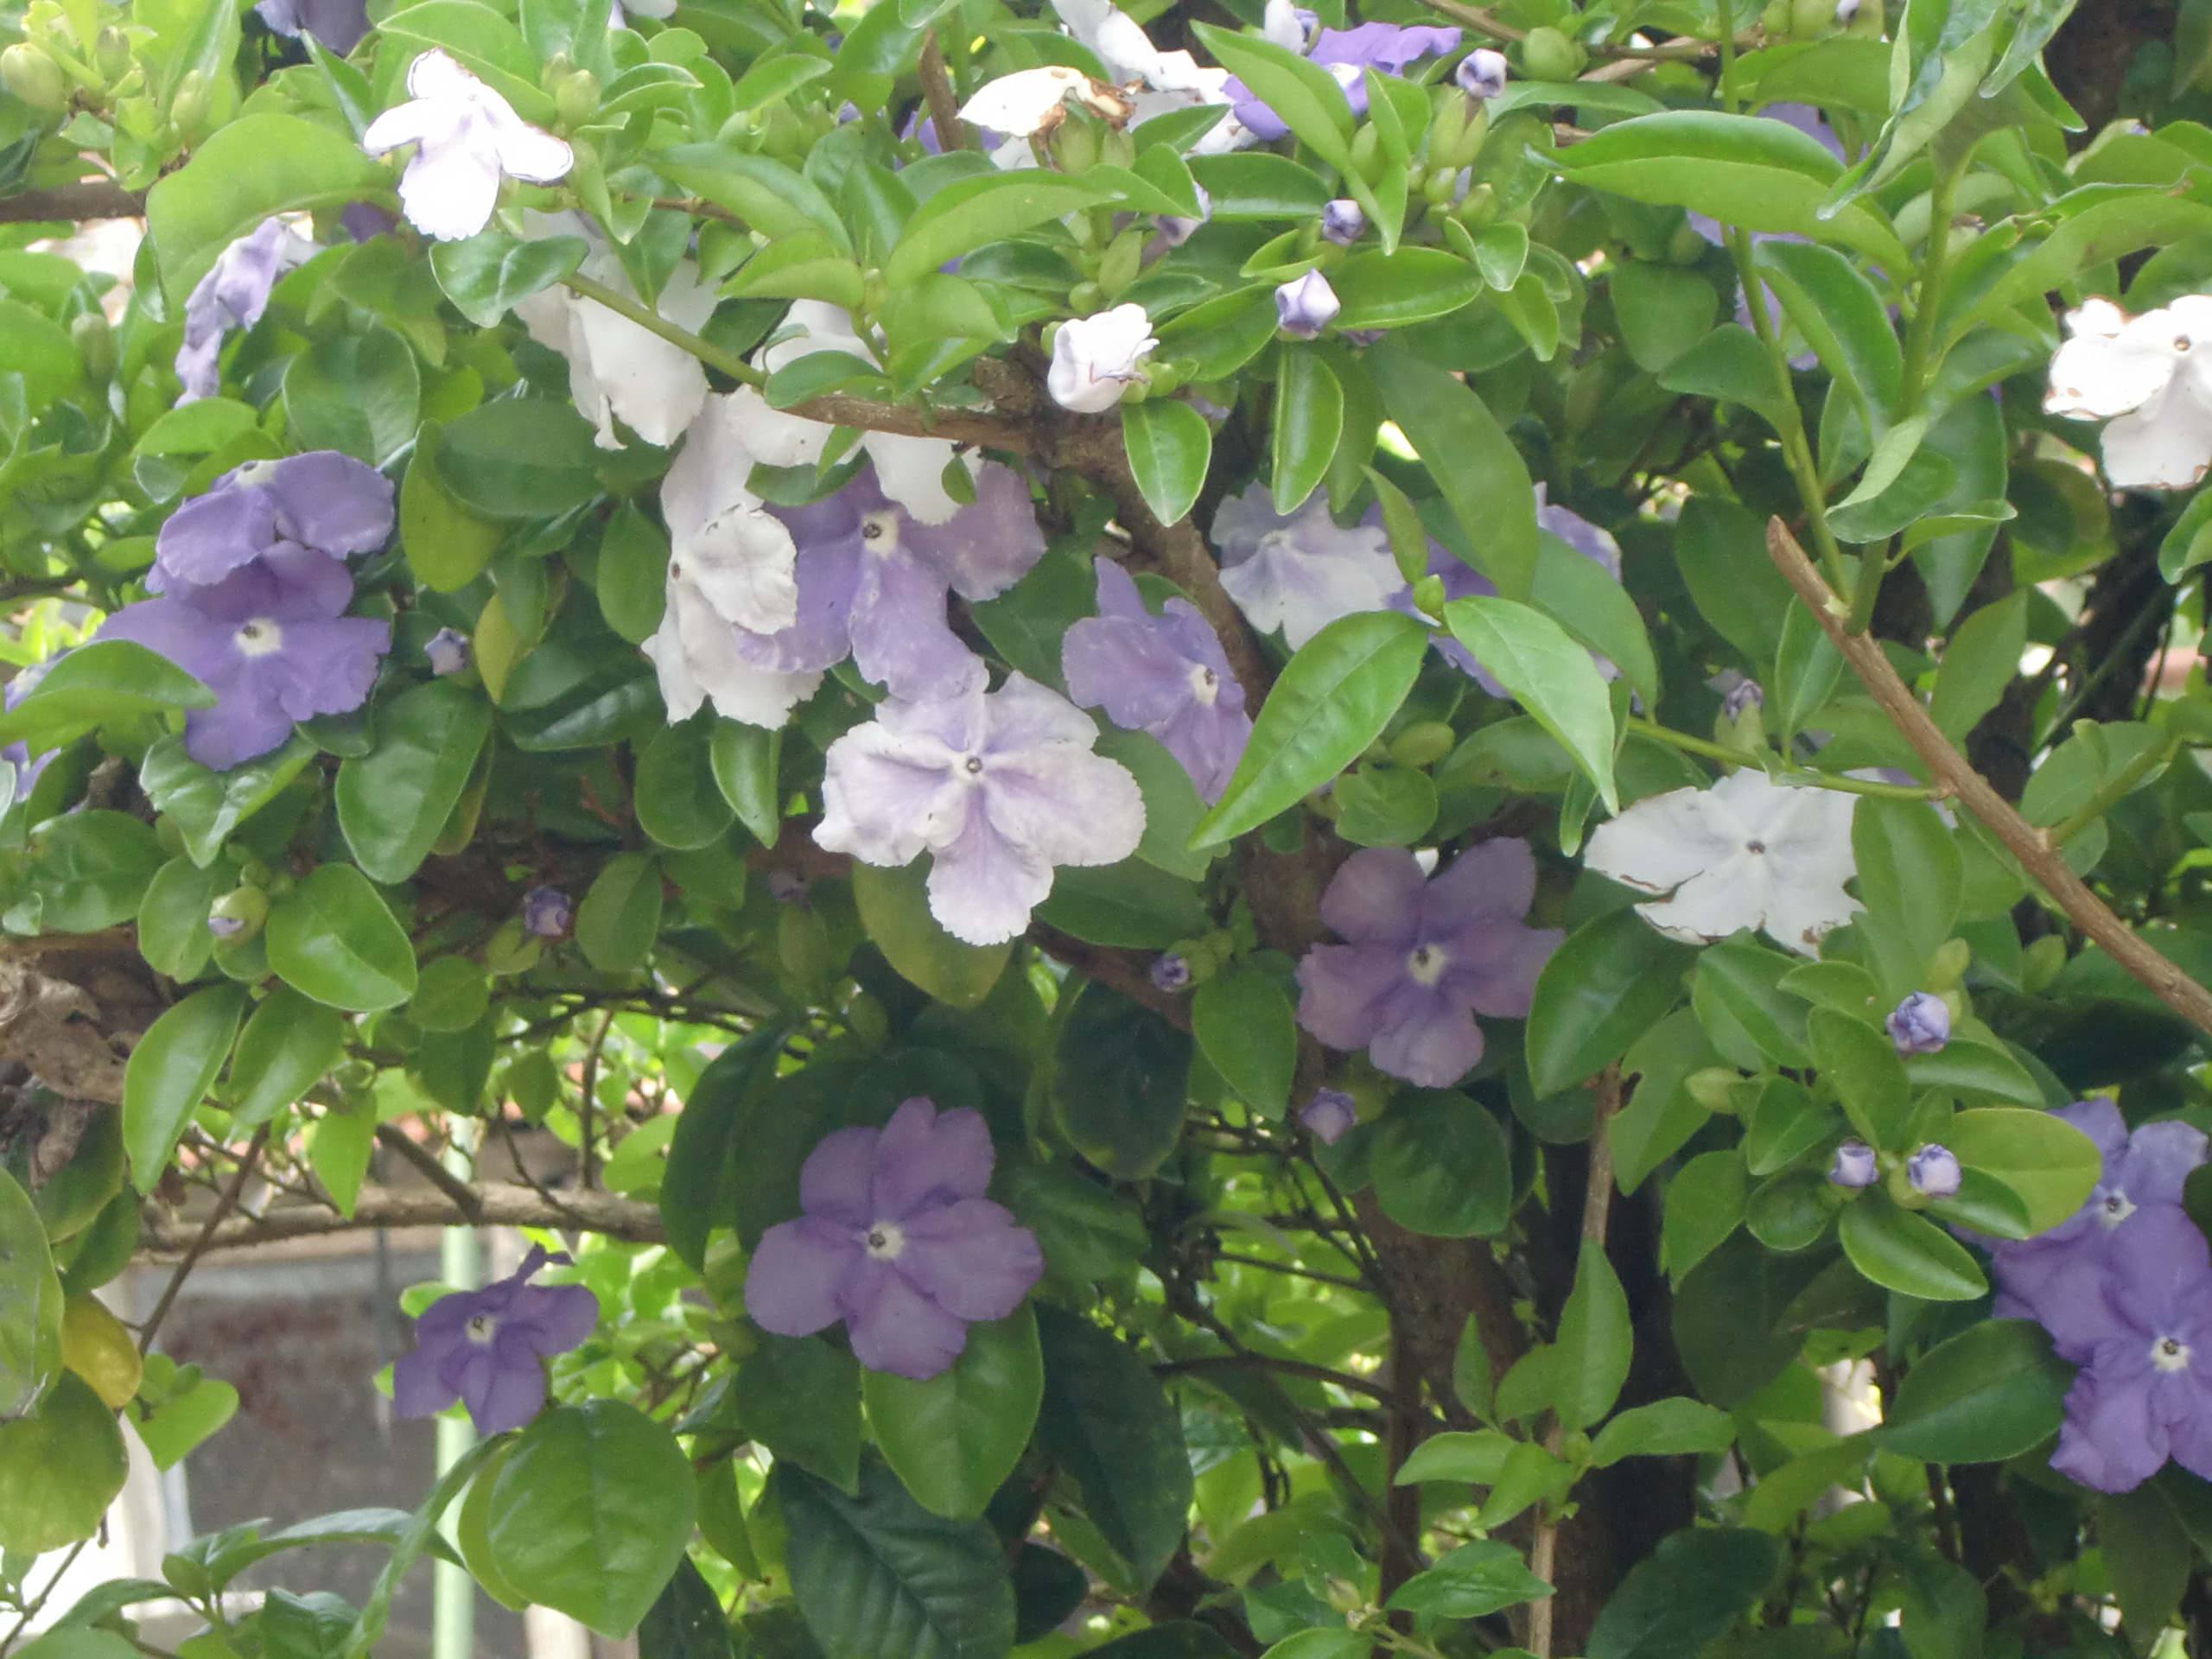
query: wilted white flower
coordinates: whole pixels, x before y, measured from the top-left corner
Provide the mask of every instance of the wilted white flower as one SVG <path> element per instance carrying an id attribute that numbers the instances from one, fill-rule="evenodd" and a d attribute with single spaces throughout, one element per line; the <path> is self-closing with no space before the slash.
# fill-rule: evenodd
<path id="1" fill-rule="evenodd" d="M 1585 855 L 1587 868 L 1640 891 L 1672 896 L 1636 907 L 1660 931 L 1686 942 L 1709 943 L 1745 928 L 1763 928 L 1775 941 L 1800 954 L 1815 955 L 1821 938 L 1862 908 L 1843 888 L 1856 871 L 1850 831 L 1857 797 L 1839 791 L 1777 786 L 1762 772 L 1746 766 L 1707 789 L 1681 788 L 1639 801 L 1592 834 Z"/>
<path id="2" fill-rule="evenodd" d="M 1037 137 L 1049 134 L 1065 119 L 1065 102 L 1070 96 L 1102 118 L 1119 125 L 1128 119 L 1135 108 L 1129 98 L 1116 87 L 1095 80 L 1075 67 L 1052 65 L 1002 76 L 984 85 L 960 110 L 961 118 L 976 126 L 1019 137 Z"/>
<path id="3" fill-rule="evenodd" d="M 820 672 L 789 673 L 759 668 L 742 656 L 736 632 L 680 560 L 671 559 L 666 586 L 666 607 L 660 629 L 640 648 L 655 666 L 670 721 L 686 720 L 709 699 L 723 717 L 767 728 L 783 726 L 794 707 L 813 695 L 822 681 Z"/>
<path id="4" fill-rule="evenodd" d="M 2115 487 L 2189 488 L 2199 482 L 2212 466 L 2212 295 L 2190 295 L 2133 319 L 2108 300 L 2093 298 L 2065 317 L 2069 337 L 2051 359 L 2045 412 L 2082 419 L 2109 419 L 2102 441 L 2106 476 Z"/>
<path id="5" fill-rule="evenodd" d="M 1100 413 L 1117 404 L 1141 371 L 1141 359 L 1158 344 L 1143 307 L 1126 302 L 1100 314 L 1062 322 L 1055 337 L 1046 385 L 1052 398 L 1063 407 L 1077 413 Z"/>
<path id="6" fill-rule="evenodd" d="M 412 100 L 379 114 L 362 137 L 362 147 L 375 156 L 411 142 L 419 146 L 403 174 L 398 191 L 407 218 L 419 230 L 435 239 L 455 240 L 474 236 L 487 224 L 496 206 L 501 175 L 545 184 L 566 176 L 574 162 L 565 141 L 522 121 L 505 99 L 440 49 L 419 54 L 410 67 L 406 83 Z"/>
<path id="7" fill-rule="evenodd" d="M 759 633 L 772 633 L 790 626 L 797 618 L 796 546 L 789 530 L 748 487 L 753 465 L 798 466 L 817 461 L 830 429 L 820 423 L 798 421 L 772 409 L 749 387 L 709 398 L 687 432 L 683 446 L 662 482 L 661 505 L 671 543 L 671 582 L 688 581 L 725 620 Z"/>

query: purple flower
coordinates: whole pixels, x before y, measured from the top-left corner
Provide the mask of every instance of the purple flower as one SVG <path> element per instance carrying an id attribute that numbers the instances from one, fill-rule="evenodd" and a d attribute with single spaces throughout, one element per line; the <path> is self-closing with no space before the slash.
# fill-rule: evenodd
<path id="1" fill-rule="evenodd" d="M 461 671 L 468 666 L 471 659 L 470 642 L 467 636 L 450 627 L 442 627 L 423 645 L 424 654 L 434 675 L 443 677 Z"/>
<path id="2" fill-rule="evenodd" d="M 1169 952 L 1157 957 L 1150 965 L 1147 973 L 1153 985 L 1163 993 L 1177 994 L 1189 988 L 1192 979 L 1191 965 L 1187 959 L 1179 954 Z"/>
<path id="3" fill-rule="evenodd" d="M 1939 995 L 1917 991 L 1909 994 L 1885 1019 L 1885 1027 L 1900 1055 L 1929 1054 L 1942 1051 L 1950 1039 L 1951 1020 L 1949 1007 Z"/>
<path id="4" fill-rule="evenodd" d="M 1103 708 L 1116 726 L 1149 733 L 1173 754 L 1206 801 L 1217 799 L 1234 771 L 1252 730 L 1243 690 L 1230 671 L 1220 641 L 1191 601 L 1171 597 L 1157 618 L 1149 613 L 1134 580 L 1120 566 L 1103 557 L 1095 560 L 1098 616 L 1073 623 L 1063 639 L 1062 665 L 1071 699 L 1082 708 Z"/>
<path id="5" fill-rule="evenodd" d="M 779 904 L 806 906 L 809 896 L 809 882 L 791 870 L 771 869 L 766 874 L 766 887 L 772 899 Z"/>
<path id="6" fill-rule="evenodd" d="M 1358 241 L 1367 228 L 1366 214 L 1357 201 L 1346 198 L 1332 200 L 1324 205 L 1320 220 L 1321 234 L 1332 243 L 1347 247 Z"/>
<path id="7" fill-rule="evenodd" d="M 1510 69 L 1509 61 L 1503 54 L 1487 48 L 1474 50 L 1463 58 L 1454 70 L 1454 80 L 1469 96 L 1486 100 L 1500 96 L 1507 85 Z"/>
<path id="8" fill-rule="evenodd" d="M 1396 76 L 1421 57 L 1446 54 L 1457 48 L 1462 37 L 1459 29 L 1426 26 L 1404 27 L 1380 22 L 1364 23 L 1349 30 L 1323 29 L 1312 47 L 1308 60 L 1335 73 L 1355 117 L 1366 114 L 1367 95 L 1362 70 L 1370 67 Z M 1277 114 L 1236 79 L 1230 79 L 1222 90 L 1233 105 L 1233 117 L 1264 141 L 1283 137 L 1289 130 Z"/>
<path id="9" fill-rule="evenodd" d="M 305 32 L 337 57 L 346 56 L 369 29 L 365 0 L 259 0 L 254 11 L 273 32 L 294 38 Z"/>
<path id="10" fill-rule="evenodd" d="M 1211 219 L 1212 208 L 1211 196 L 1203 186 L 1195 186 L 1196 194 L 1200 211 L 1197 218 L 1172 215 L 1160 215 L 1156 221 L 1163 240 L 1171 247 L 1179 246 Z"/>
<path id="11" fill-rule="evenodd" d="M 2100 1288 L 2101 1326 L 2087 1350 L 2086 1361 L 2066 1399 L 2066 1419 L 2050 1467 L 2084 1484 L 2108 1493 L 2129 1491 L 2153 1475 L 2171 1455 L 2192 1472 L 2212 1478 L 2212 1254 L 2197 1227 L 2177 1208 L 2162 1207 L 2135 1218 Z"/>
<path id="12" fill-rule="evenodd" d="M 281 460 L 249 461 L 221 477 L 209 491 L 180 505 L 156 535 L 156 560 L 146 582 L 149 591 L 161 593 L 172 582 L 204 585 L 218 582 L 251 561 L 289 544 L 338 558 L 381 549 L 395 525 L 394 486 L 376 470 L 340 452 L 324 449 Z"/>
<path id="13" fill-rule="evenodd" d="M 1274 512 L 1268 487 L 1256 483 L 1217 508 L 1211 531 L 1220 557 L 1222 586 L 1252 626 L 1264 633 L 1280 627 L 1294 652 L 1330 623 L 1353 613 L 1385 608 L 1408 591 L 1376 514 L 1348 529 L 1337 526 L 1329 512 L 1325 493 L 1319 491 L 1287 518 Z"/>
<path id="14" fill-rule="evenodd" d="M 1321 1089 L 1298 1114 L 1299 1122 L 1326 1146 L 1334 1144 L 1357 1123 L 1356 1103 L 1352 1096 L 1341 1090 Z"/>
<path id="15" fill-rule="evenodd" d="M 431 1304 L 415 1321 L 416 1348 L 393 1365 L 394 1408 L 404 1417 L 432 1416 L 461 1399 L 480 1433 L 488 1435 L 522 1427 L 535 1416 L 547 1397 L 543 1359 L 572 1350 L 589 1335 L 600 1315 L 596 1299 L 587 1287 L 533 1287 L 526 1281 L 548 1262 L 565 1265 L 569 1259 L 534 1246 L 515 1274 L 478 1291 L 451 1294 Z"/>
<path id="16" fill-rule="evenodd" d="M 193 760 L 221 772 L 284 743 L 295 721 L 351 711 L 365 700 L 391 636 L 387 620 L 345 616 L 353 584 L 342 562 L 300 546 L 280 546 L 208 586 L 182 585 L 158 598 L 128 606 L 108 619 L 97 637 L 128 639 L 156 652 L 201 681 L 215 696 L 215 704 L 188 714 L 184 747 Z"/>
<path id="17" fill-rule="evenodd" d="M 1299 277 L 1279 286 L 1274 294 L 1280 327 L 1294 338 L 1309 340 L 1316 338 L 1342 308 L 1341 302 L 1325 276 L 1318 270 L 1308 270 Z"/>
<path id="18" fill-rule="evenodd" d="M 1348 1052 L 1365 1047 L 1376 1068 L 1425 1087 L 1447 1088 L 1481 1058 L 1484 1039 L 1473 1015 L 1523 1019 L 1528 1014 L 1537 973 L 1564 936 L 1560 929 L 1529 929 L 1520 921 L 1535 895 L 1535 862 L 1525 841 L 1501 838 L 1471 848 L 1433 879 L 1426 879 L 1412 851 L 1372 848 L 1352 854 L 1333 877 L 1320 902 L 1321 918 L 1349 943 L 1312 947 L 1299 964 L 1299 1023 L 1329 1046 Z"/>
<path id="19" fill-rule="evenodd" d="M 1724 717 L 1732 723 L 1739 719 L 1748 708 L 1764 707 L 1764 691 L 1758 683 L 1747 677 L 1738 677 L 1725 694 L 1722 705 Z"/>
<path id="20" fill-rule="evenodd" d="M 1962 1171 L 1956 1155 L 1941 1144 L 1923 1144 L 1911 1154 L 1906 1163 L 1907 1180 L 1914 1191 L 1930 1199 L 1945 1199 L 1957 1195 L 1962 1182 Z"/>
<path id="21" fill-rule="evenodd" d="M 526 932 L 540 938 L 556 939 L 566 936 L 572 924 L 573 912 L 570 897 L 564 892 L 547 885 L 537 885 L 526 891 L 522 904 L 522 921 Z"/>
<path id="22" fill-rule="evenodd" d="M 11 799 L 18 801 L 26 798 L 57 750 L 43 751 L 35 760 L 29 753 L 27 740 L 18 740 L 0 748 L 0 759 L 16 766 Z M 36 687 L 60 658 L 56 658 L 21 669 L 0 691 L 0 709 L 11 713 Z"/>
<path id="23" fill-rule="evenodd" d="M 400 221 L 397 216 L 366 202 L 357 202 L 346 206 L 340 213 L 341 226 L 354 243 L 362 244 L 395 230 Z"/>
<path id="24" fill-rule="evenodd" d="M 219 389 L 218 358 L 226 333 L 232 327 L 249 328 L 259 320 L 278 277 L 318 252 L 317 245 L 299 237 L 281 219 L 270 217 L 246 236 L 229 245 L 190 292 L 186 303 L 183 337 L 174 367 L 183 385 L 179 404 L 215 395 Z M 268 3 L 290 4 L 290 0 L 268 0 Z"/>
<path id="25" fill-rule="evenodd" d="M 976 480 L 976 499 L 939 524 L 926 524 L 886 496 L 873 467 L 865 470 L 834 496 L 806 507 L 768 509 L 788 529 L 797 547 L 798 619 L 788 628 L 766 635 L 734 626 L 737 654 L 756 669 L 789 675 L 821 671 L 851 655 L 861 675 L 907 701 L 955 696 L 983 678 L 982 664 L 951 630 L 945 610 L 949 592 L 978 601 L 1001 594 L 1034 565 L 1045 550 L 1024 479 L 1009 467 L 986 462 Z"/>
<path id="26" fill-rule="evenodd" d="M 764 1330 L 789 1337 L 808 1336 L 842 1320 L 861 1364 L 920 1381 L 950 1367 L 964 1348 L 967 1325 L 1011 1315 L 1041 1275 L 1044 1258 L 1035 1239 L 1007 1210 L 983 1197 L 995 1158 L 982 1117 L 970 1108 L 938 1113 L 927 1098 L 904 1101 L 882 1130 L 847 1128 L 823 1137 L 800 1171 L 802 1217 L 767 1229 L 749 1265 L 745 1292 L 747 1312 Z"/>
<path id="27" fill-rule="evenodd" d="M 1827 1181 L 1838 1187 L 1853 1190 L 1863 1189 L 1872 1185 L 1878 1177 L 1878 1165 L 1874 1150 L 1865 1142 L 1852 1138 L 1838 1145 L 1827 1175 Z"/>

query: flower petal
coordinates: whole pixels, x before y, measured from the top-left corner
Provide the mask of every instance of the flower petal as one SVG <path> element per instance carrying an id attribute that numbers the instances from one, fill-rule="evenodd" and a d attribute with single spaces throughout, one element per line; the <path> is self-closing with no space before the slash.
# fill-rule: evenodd
<path id="1" fill-rule="evenodd" d="M 905 1221 L 927 1208 L 944 1206 L 963 1199 L 980 1199 L 987 1188 L 995 1159 L 986 1123 L 978 1111 L 963 1107 L 938 1114 L 929 1100 L 918 1097 L 904 1101 L 881 1132 L 876 1145 L 871 1192 L 871 1218 Z"/>
<path id="2" fill-rule="evenodd" d="M 889 1262 L 866 1257 L 846 1293 L 846 1320 L 854 1353 L 865 1368 L 925 1381 L 949 1368 L 965 1345 L 966 1323 L 931 1301 Z"/>
<path id="3" fill-rule="evenodd" d="M 1341 937 L 1357 943 L 1386 941 L 1409 950 L 1420 934 L 1426 901 L 1424 875 L 1411 850 L 1393 848 L 1371 848 L 1355 852 L 1338 868 L 1320 901 L 1320 919 Z"/>
<path id="4" fill-rule="evenodd" d="M 1047 860 L 1000 833 L 986 813 L 975 812 L 958 838 L 937 849 L 926 884 L 931 915 L 948 933 L 965 943 L 981 947 L 1018 938 L 1027 929 L 1033 907 L 1049 895 L 1053 883 L 1052 865 Z"/>
<path id="5" fill-rule="evenodd" d="M 437 240 L 464 240 L 485 229 L 496 206 L 501 177 L 496 153 L 471 143 L 465 134 L 444 143 L 426 139 L 404 171 L 397 191 L 407 219 L 420 232 Z"/>
<path id="6" fill-rule="evenodd" d="M 895 1262 L 899 1272 L 943 1309 L 967 1321 L 995 1320 L 1012 1313 L 1042 1275 L 1044 1262 L 1037 1240 L 1005 1208 L 984 1198 L 973 1198 L 925 1211 L 906 1228 L 906 1246 Z"/>
<path id="7" fill-rule="evenodd" d="M 748 1264 L 745 1291 L 746 1311 L 764 1329 L 779 1335 L 801 1337 L 813 1334 L 845 1317 L 839 1292 L 865 1257 L 861 1246 L 848 1234 L 805 1217 L 767 1229 Z"/>
<path id="8" fill-rule="evenodd" d="M 880 1132 L 863 1126 L 834 1131 L 823 1138 L 803 1163 L 800 1179 L 800 1202 L 808 1216 L 827 1219 L 849 1229 L 861 1230 L 880 1216 L 872 1198 L 874 1173 L 880 1158 Z"/>
<path id="9" fill-rule="evenodd" d="M 1426 1088 L 1449 1088 L 1482 1058 L 1485 1039 L 1471 1011 L 1433 990 L 1417 990 L 1409 983 L 1388 1004 L 1382 1026 L 1368 1045 L 1368 1057 L 1378 1070 Z"/>

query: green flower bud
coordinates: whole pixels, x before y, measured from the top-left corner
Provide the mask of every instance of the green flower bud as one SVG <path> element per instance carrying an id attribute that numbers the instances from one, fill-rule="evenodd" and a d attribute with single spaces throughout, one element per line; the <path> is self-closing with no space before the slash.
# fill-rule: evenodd
<path id="1" fill-rule="evenodd" d="M 267 893 L 256 886 L 241 886 L 219 898 L 211 906 L 207 925 L 217 939 L 233 944 L 242 944 L 259 931 L 268 914 L 269 902 Z"/>
<path id="2" fill-rule="evenodd" d="M 1409 725 L 1390 743 L 1389 760 L 1397 766 L 1414 769 L 1432 765 L 1451 752 L 1458 739 L 1452 727 L 1442 721 L 1422 721 Z"/>
<path id="3" fill-rule="evenodd" d="M 1388 162 L 1381 149 L 1379 136 L 1371 123 L 1363 126 L 1355 136 L 1351 149 L 1351 159 L 1355 168 L 1369 183 L 1378 181 Z"/>
<path id="4" fill-rule="evenodd" d="M 375 1076 L 375 1068 L 369 1061 L 358 1058 L 348 1058 L 340 1063 L 331 1073 L 333 1082 L 341 1093 L 353 1093 L 372 1086 Z"/>
<path id="5" fill-rule="evenodd" d="M 1561 82 L 1575 79 L 1587 60 L 1587 53 L 1562 32 L 1547 25 L 1530 30 L 1520 45 L 1524 72 L 1531 79 L 1542 81 Z"/>
<path id="6" fill-rule="evenodd" d="M 41 48 L 23 41 L 0 51 L 0 83 L 30 108 L 45 112 L 57 112 L 67 107 L 70 94 L 67 80 L 60 67 Z"/>
<path id="7" fill-rule="evenodd" d="M 597 77 L 587 70 L 576 70 L 563 81 L 555 95 L 556 111 L 561 125 L 572 129 L 586 123 L 598 111 L 601 90 Z"/>
<path id="8" fill-rule="evenodd" d="M 1834 0 L 1792 0 L 1789 34 L 1796 40 L 1815 40 L 1834 29 L 1835 8 Z"/>
<path id="9" fill-rule="evenodd" d="M 1497 190 L 1488 181 L 1478 181 L 1472 184 L 1468 193 L 1453 211 L 1453 216 L 1471 229 L 1479 229 L 1497 218 L 1499 208 Z"/>
<path id="10" fill-rule="evenodd" d="M 540 86 L 550 96 L 556 96 L 560 86 L 575 70 L 574 61 L 566 51 L 557 51 L 541 66 Z"/>
<path id="11" fill-rule="evenodd" d="M 92 310 L 79 316 L 71 323 L 70 333 L 90 375 L 98 381 L 111 378 L 118 364 L 118 353 L 113 332 L 104 314 Z"/>
<path id="12" fill-rule="evenodd" d="M 1440 575 L 1426 575 L 1413 584 L 1412 595 L 1414 605 L 1425 615 L 1441 620 L 1446 601 L 1446 591 Z"/>
<path id="13" fill-rule="evenodd" d="M 1148 222 L 1142 228 L 1134 227 L 1121 233 L 1109 246 L 1100 264 L 1096 283 L 1103 296 L 1109 300 L 1128 286 L 1139 273 L 1143 249 L 1151 234 Z"/>
<path id="14" fill-rule="evenodd" d="M 1458 170 L 1440 168 L 1421 181 L 1418 188 L 1421 195 L 1433 207 L 1440 209 L 1448 207 L 1457 188 Z"/>
<path id="15" fill-rule="evenodd" d="M 1091 118 L 1077 113 L 1071 107 L 1050 141 L 1051 151 L 1062 171 L 1078 175 L 1103 160 L 1102 127 Z"/>
<path id="16" fill-rule="evenodd" d="M 1687 266 L 1699 264 L 1713 246 L 1693 227 L 1686 222 L 1676 229 L 1669 246 L 1668 257 L 1675 264 Z"/>
<path id="17" fill-rule="evenodd" d="M 487 971 L 496 976 L 511 976 L 525 973 L 538 963 L 543 949 L 542 940 L 524 931 L 519 917 L 512 917 L 499 925 L 486 945 L 482 960 Z"/>
<path id="18" fill-rule="evenodd" d="M 100 30 L 93 48 L 94 62 L 103 79 L 111 85 L 121 80 L 131 67 L 131 54 L 129 41 L 120 30 L 111 26 Z"/>
<path id="19" fill-rule="evenodd" d="M 212 106 L 212 98 L 206 77 L 197 68 L 188 71 L 181 79 L 171 100 L 169 117 L 177 131 L 189 138 L 207 119 Z"/>
<path id="20" fill-rule="evenodd" d="M 1972 948 L 1965 939 L 1954 937 L 1939 947 L 1932 957 L 1922 988 L 1941 995 L 1952 991 L 1960 982 L 1971 960 Z M 1955 1007 L 1951 1011 L 1955 1018 L 1962 1010 Z"/>
<path id="21" fill-rule="evenodd" d="M 1075 285 L 1070 293 L 1069 301 L 1071 309 L 1082 315 L 1087 315 L 1102 308 L 1104 296 L 1099 283 L 1087 281 Z"/>
<path id="22" fill-rule="evenodd" d="M 2063 939 L 2056 935 L 2048 935 L 2035 941 L 2024 950 L 2021 982 L 2023 989 L 2032 995 L 2048 988 L 2065 965 L 2066 951 Z"/>
<path id="23" fill-rule="evenodd" d="M 1742 1079 L 1741 1074 L 1729 1066 L 1714 1066 L 1701 1069 L 1690 1074 L 1684 1081 L 1684 1086 L 1697 1103 L 1709 1111 L 1720 1115 L 1734 1115 L 1737 1111 L 1736 1090 Z"/>

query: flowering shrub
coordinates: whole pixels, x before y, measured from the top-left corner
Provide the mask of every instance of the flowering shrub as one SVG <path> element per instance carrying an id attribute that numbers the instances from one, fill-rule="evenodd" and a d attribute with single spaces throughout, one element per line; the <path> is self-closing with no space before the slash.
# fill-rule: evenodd
<path id="1" fill-rule="evenodd" d="M 1285 1659 L 2177 1653 L 2212 1643 L 2212 1116 L 2206 592 L 2212 553 L 2212 60 L 2202 7 L 2005 0 L 1114 4 L 1108 0 L 34 1 L 0 8 L 0 1657 L 364 1659 L 410 1565 L 435 1548 L 503 1603 L 551 1607 L 656 1659 Z M 234 1392 L 162 1353 L 169 1294 L 133 1331 L 99 1298 L 134 1259 L 186 1278 L 212 1247 L 420 1224 L 522 1229 L 531 1253 L 510 1277 L 411 1289 L 412 1348 L 370 1387 L 442 1429 L 419 1509 L 178 1541 L 166 1578 L 56 1592 L 124 1486 L 133 1437 L 161 1464 L 224 1455 Z M 365 1601 L 238 1592 L 246 1565 L 331 1537 L 388 1552 Z M 138 1620 L 178 1598 L 208 1624 L 171 1656 Z"/>

